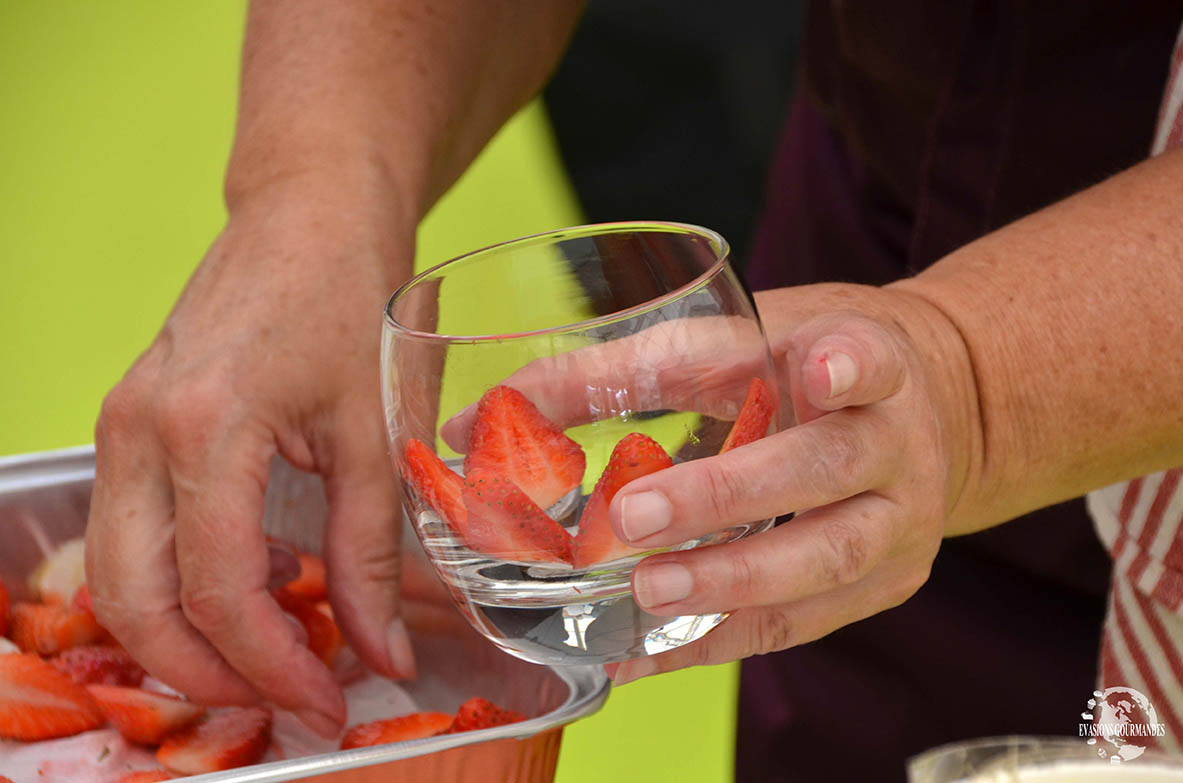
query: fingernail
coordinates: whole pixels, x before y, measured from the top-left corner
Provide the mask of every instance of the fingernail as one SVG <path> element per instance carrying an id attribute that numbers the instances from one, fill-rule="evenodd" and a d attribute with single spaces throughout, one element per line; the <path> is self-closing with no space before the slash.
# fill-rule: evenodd
<path id="1" fill-rule="evenodd" d="M 655 491 L 646 491 L 624 496 L 621 501 L 621 529 L 628 541 L 637 541 L 667 528 L 672 520 L 672 506 L 664 496 Z"/>
<path id="2" fill-rule="evenodd" d="M 395 618 L 389 625 L 386 634 L 388 656 L 392 670 L 399 676 L 405 679 L 417 679 L 417 668 L 412 646 L 403 618 Z"/>
<path id="3" fill-rule="evenodd" d="M 844 353 L 838 352 L 827 353 L 825 360 L 830 382 L 829 398 L 834 398 L 846 392 L 854 385 L 857 375 L 857 368 L 851 357 Z"/>
<path id="4" fill-rule="evenodd" d="M 341 723 L 318 711 L 310 708 L 305 708 L 295 711 L 296 717 L 309 728 L 318 734 L 326 738 L 336 738 L 341 732 Z"/>
<path id="5" fill-rule="evenodd" d="M 634 589 L 638 604 L 645 608 L 656 607 L 682 600 L 689 596 L 693 587 L 693 579 L 689 570 L 683 565 L 676 563 L 659 563 L 636 568 L 634 575 Z"/>
<path id="6" fill-rule="evenodd" d="M 644 677 L 657 673 L 657 664 L 649 657 L 623 662 L 616 671 L 616 675 L 613 679 L 614 686 L 620 686 Z"/>

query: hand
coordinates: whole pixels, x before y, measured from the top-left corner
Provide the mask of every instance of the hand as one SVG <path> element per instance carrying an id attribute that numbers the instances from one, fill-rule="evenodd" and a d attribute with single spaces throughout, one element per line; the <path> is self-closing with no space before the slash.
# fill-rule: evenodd
<path id="1" fill-rule="evenodd" d="M 395 201 L 349 189 L 345 176 L 312 181 L 306 178 L 274 183 L 238 204 L 154 342 L 105 399 L 96 429 L 97 471 L 87 535 L 87 577 L 98 618 L 151 674 L 199 702 L 244 704 L 264 698 L 298 713 L 312 728 L 334 735 L 345 718 L 345 702 L 329 671 L 302 645 L 268 590 L 270 562 L 260 523 L 270 460 L 277 452 L 301 469 L 322 474 L 330 508 L 324 544 L 330 598 L 341 629 L 366 665 L 392 678 L 414 675 L 414 663 L 398 603 L 399 501 L 386 453 L 377 377 L 381 306 L 411 263 L 412 222 L 399 222 Z"/>
<path id="2" fill-rule="evenodd" d="M 907 600 L 925 581 L 943 535 L 964 529 L 958 506 L 964 487 L 979 463 L 980 444 L 972 370 L 957 332 L 934 305 L 898 289 L 847 286 L 817 286 L 769 292 L 756 297 L 776 356 L 781 357 L 799 425 L 718 457 L 684 463 L 634 481 L 616 496 L 610 510 L 614 531 L 626 542 L 642 547 L 668 546 L 739 523 L 795 512 L 794 519 L 761 535 L 722 546 L 651 556 L 638 565 L 633 576 L 633 592 L 640 606 L 660 616 L 731 611 L 731 618 L 702 640 L 669 652 L 608 668 L 617 684 L 690 665 L 720 663 L 801 644 Z"/>
<path id="3" fill-rule="evenodd" d="M 799 425 L 721 456 L 687 462 L 634 481 L 620 491 L 609 510 L 615 532 L 623 541 L 644 548 L 671 546 L 734 525 L 796 512 L 794 520 L 757 537 L 715 547 L 653 555 L 636 566 L 633 591 L 639 605 L 660 616 L 729 611 L 734 616 L 704 639 L 674 651 L 609 668 L 618 682 L 698 663 L 718 663 L 799 644 L 904 601 L 924 583 L 943 534 L 969 531 L 974 515 L 956 513 L 964 486 L 981 464 L 975 386 L 966 350 L 957 331 L 937 307 L 899 287 L 824 285 L 766 292 L 757 296 L 785 404 L 791 405 Z M 763 341 L 749 322 L 719 317 L 658 324 L 626 339 L 535 360 L 504 381 L 528 394 L 548 417 L 564 427 L 614 415 L 621 410 L 679 409 L 731 418 L 749 380 L 763 365 Z M 446 423 L 441 433 L 452 447 L 463 452 L 474 411 L 466 408 Z M 655 379 L 650 388 L 636 388 L 637 375 Z"/>
<path id="4" fill-rule="evenodd" d="M 754 320 L 721 315 L 664 321 L 622 338 L 532 360 L 502 382 L 525 393 L 546 417 L 562 429 L 631 412 L 667 409 L 698 412 L 722 419 L 735 419 L 752 377 L 766 372 L 767 355 L 764 336 Z M 459 453 L 468 451 L 468 438 L 476 418 L 476 401 L 444 422 L 440 434 L 447 444 Z M 641 385 L 640 378 L 652 379 L 652 383 Z"/>

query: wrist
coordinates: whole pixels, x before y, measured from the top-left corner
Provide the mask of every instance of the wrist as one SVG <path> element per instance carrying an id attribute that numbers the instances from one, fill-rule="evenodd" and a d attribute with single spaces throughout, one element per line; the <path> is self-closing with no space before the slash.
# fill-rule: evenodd
<path id="1" fill-rule="evenodd" d="M 900 323 L 911 337 L 922 359 L 927 378 L 923 379 L 934 398 L 943 445 L 948 457 L 949 471 L 945 536 L 974 532 L 1003 520 L 993 519 L 984 501 L 992 495 L 985 473 L 984 430 L 977 377 L 972 355 L 956 323 L 947 310 L 948 304 L 926 287 L 923 279 L 913 278 L 890 283 L 882 289 L 898 300 Z"/>
<path id="2" fill-rule="evenodd" d="M 256 160 L 236 149 L 229 163 L 223 185 L 224 202 L 231 217 L 251 210 L 257 202 L 272 202 L 300 198 L 318 201 L 329 199 L 347 204 L 370 204 L 404 223 L 417 224 L 419 216 L 415 207 L 411 189 L 397 178 L 380 155 L 362 150 L 346 151 L 307 151 L 300 153 L 275 154 Z"/>
<path id="3" fill-rule="evenodd" d="M 355 165 L 330 170 L 317 166 L 274 173 L 269 179 L 252 179 L 248 185 L 227 194 L 228 219 L 221 237 L 239 250 L 232 254 L 235 266 L 253 261 L 273 263 L 276 249 L 287 248 L 306 265 L 352 266 L 363 280 L 375 273 L 380 284 L 392 290 L 411 274 L 417 219 L 399 187 L 378 168 Z"/>

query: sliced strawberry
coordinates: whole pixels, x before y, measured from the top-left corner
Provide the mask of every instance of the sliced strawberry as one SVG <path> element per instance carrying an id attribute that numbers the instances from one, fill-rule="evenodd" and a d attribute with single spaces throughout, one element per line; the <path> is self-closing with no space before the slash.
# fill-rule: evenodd
<path id="1" fill-rule="evenodd" d="M 453 722 L 447 733 L 456 733 L 464 731 L 479 730 L 526 720 L 526 716 L 521 713 L 499 707 L 490 701 L 480 697 L 474 697 L 461 705 Z"/>
<path id="2" fill-rule="evenodd" d="M 760 378 L 756 377 L 751 380 L 742 408 L 721 449 L 720 454 L 745 445 L 765 437 L 777 406 L 776 400 L 768 386 Z"/>
<path id="3" fill-rule="evenodd" d="M 644 551 L 629 546 L 618 539 L 610 526 L 608 510 L 612 500 L 620 489 L 633 480 L 673 465 L 673 460 L 657 442 L 640 433 L 631 433 L 620 440 L 615 446 L 607 464 L 583 510 L 575 543 L 575 567 L 584 567 L 597 563 L 614 560 Z"/>
<path id="4" fill-rule="evenodd" d="M 272 593 L 281 608 L 299 621 L 306 631 L 308 648 L 330 668 L 334 665 L 337 656 L 344 646 L 344 639 L 333 617 L 330 609 L 326 610 L 311 601 L 283 588 Z"/>
<path id="5" fill-rule="evenodd" d="M 0 655 L 0 738 L 27 741 L 36 741 L 70 736 L 98 728 L 103 724 L 103 715 L 83 686 L 74 683 L 70 678 L 36 656 L 29 654 Z"/>
<path id="6" fill-rule="evenodd" d="M 462 478 L 454 472 L 429 448 L 419 440 L 411 438 L 404 451 L 405 474 L 408 481 L 419 495 L 425 501 L 459 534 L 468 516 L 462 498 Z"/>
<path id="7" fill-rule="evenodd" d="M 257 763 L 262 760 L 270 743 L 272 717 L 269 711 L 259 708 L 235 708 L 213 714 L 207 719 L 166 738 L 157 751 L 157 759 L 170 773 L 191 775 L 226 770 Z"/>
<path id="8" fill-rule="evenodd" d="M 351 728 L 345 733 L 340 746 L 341 750 L 426 738 L 445 732 L 452 725 L 453 719 L 451 715 L 438 712 L 420 712 L 358 725 Z"/>
<path id="9" fill-rule="evenodd" d="M 483 468 L 474 468 L 464 479 L 463 499 L 469 516 L 462 534 L 466 543 L 474 550 L 506 560 L 525 562 L 572 562 L 572 539 L 568 533 L 509 479 Z"/>
<path id="10" fill-rule="evenodd" d="M 88 690 L 107 720 L 128 740 L 145 745 L 158 745 L 170 734 L 190 726 L 206 713 L 203 707 L 168 695 L 142 690 L 138 688 L 109 685 L 89 685 Z"/>
<path id="11" fill-rule="evenodd" d="M 0 638 L 7 635 L 10 623 L 10 612 L 11 614 L 10 596 L 7 588 L 2 579 L 0 579 Z"/>
<path id="12" fill-rule="evenodd" d="M 166 771 L 162 770 L 143 770 L 129 772 L 120 777 L 117 783 L 162 783 L 173 779 L 172 775 Z"/>
<path id="13" fill-rule="evenodd" d="M 497 386 L 486 393 L 479 402 L 470 438 L 470 449 L 464 464 L 466 476 L 478 467 L 503 475 L 516 485 L 541 508 L 547 509 L 581 482 L 586 465 L 586 458 L 581 447 L 538 411 L 536 407 L 520 392 L 508 386 Z"/>
<path id="14" fill-rule="evenodd" d="M 284 586 L 291 593 L 305 598 L 315 603 L 327 599 L 326 570 L 323 558 L 317 555 L 301 551 L 296 552 L 300 567 L 300 574 L 296 579 Z"/>
<path id="15" fill-rule="evenodd" d="M 71 677 L 74 682 L 84 685 L 95 684 L 115 685 L 135 687 L 140 685 L 145 675 L 145 671 L 126 650 L 118 646 L 96 645 L 76 647 L 65 651 L 50 661 L 56 668 Z"/>
<path id="16" fill-rule="evenodd" d="M 104 639 L 105 633 L 91 613 L 62 604 L 43 604 L 19 603 L 12 608 L 12 639 L 26 652 L 32 652 L 48 657 L 73 647 L 93 644 Z"/>

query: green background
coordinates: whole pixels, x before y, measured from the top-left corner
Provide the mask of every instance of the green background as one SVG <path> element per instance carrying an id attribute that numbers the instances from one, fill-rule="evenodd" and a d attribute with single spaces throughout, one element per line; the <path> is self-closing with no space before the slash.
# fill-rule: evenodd
<path id="1" fill-rule="evenodd" d="M 88 443 L 101 398 L 151 340 L 190 273 L 225 219 L 219 191 L 234 122 L 238 54 L 244 10 L 241 0 L 106 0 L 0 0 L 0 335 L 0 455 Z M 614 693 L 604 711 L 567 729 L 557 779 L 560 783 L 611 780 L 730 780 L 737 668 L 733 665 L 673 674 L 629 685 Z M 494 241 L 579 222 L 580 211 L 559 164 L 543 111 L 536 103 L 514 119 L 423 224 L 418 240 L 420 268 Z"/>

